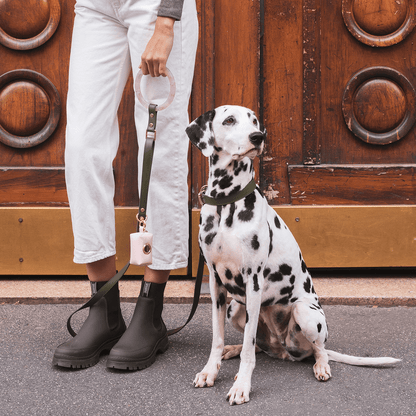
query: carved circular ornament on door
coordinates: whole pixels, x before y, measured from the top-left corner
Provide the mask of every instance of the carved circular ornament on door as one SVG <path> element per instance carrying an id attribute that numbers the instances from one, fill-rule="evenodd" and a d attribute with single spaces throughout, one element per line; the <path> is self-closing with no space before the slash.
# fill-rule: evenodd
<path id="1" fill-rule="evenodd" d="M 353 36 L 362 43 L 375 47 L 384 47 L 396 44 L 406 38 L 408 34 L 412 31 L 416 23 L 415 14 L 415 4 L 414 0 L 342 0 L 342 13 L 345 24 Z"/>
<path id="2" fill-rule="evenodd" d="M 416 118 L 415 108 L 416 102 L 416 93 L 412 85 L 404 75 L 394 69 L 386 67 L 372 67 L 360 71 L 353 76 L 347 84 L 342 99 L 342 108 L 345 121 L 352 133 L 367 143 L 383 145 L 398 141 L 406 135 L 414 125 Z"/>
<path id="3" fill-rule="evenodd" d="M 56 88 L 48 78 L 34 71 L 28 70 L 14 70 L 0 76 L 0 142 L 15 148 L 26 148 L 33 147 L 43 142 L 49 138 L 55 130 L 60 119 L 61 107 L 59 94 Z"/>
<path id="4" fill-rule="evenodd" d="M 59 0 L 0 0 L 0 43 L 9 48 L 17 50 L 27 50 L 36 48 L 49 40 L 55 32 L 59 24 L 61 13 L 61 9 Z"/>

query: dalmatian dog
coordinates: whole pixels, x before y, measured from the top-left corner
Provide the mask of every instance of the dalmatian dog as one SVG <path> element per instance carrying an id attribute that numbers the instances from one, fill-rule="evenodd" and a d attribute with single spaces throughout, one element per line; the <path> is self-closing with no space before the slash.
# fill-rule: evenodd
<path id="1" fill-rule="evenodd" d="M 226 105 L 201 115 L 188 126 L 186 131 L 191 141 L 209 160 L 209 178 L 205 195 L 219 205 L 206 204 L 202 206 L 199 236 L 199 242 L 209 270 L 209 285 L 213 305 L 212 310 L 213 335 L 211 352 L 207 364 L 194 380 L 194 387 L 213 386 L 218 375 L 222 360 L 240 355 L 240 367 L 227 397 L 231 405 L 248 402 L 256 352 L 262 351 L 273 357 L 295 361 L 299 361 L 313 355 L 316 361 L 313 367 L 315 377 L 322 382 L 331 378 L 329 360 L 343 362 L 352 365 L 372 366 L 394 364 L 400 361 L 389 357 L 374 358 L 352 357 L 325 349 L 328 332 L 325 316 L 297 242 L 283 221 L 268 204 L 259 187 L 248 193 L 243 191 L 254 178 L 253 159 L 262 153 L 266 134 L 253 111 L 243 107 Z M 244 334 L 242 346 L 224 346 L 224 325 L 226 316 L 236 329 Z M 227 291 L 233 299 L 227 308 L 226 302 Z"/>

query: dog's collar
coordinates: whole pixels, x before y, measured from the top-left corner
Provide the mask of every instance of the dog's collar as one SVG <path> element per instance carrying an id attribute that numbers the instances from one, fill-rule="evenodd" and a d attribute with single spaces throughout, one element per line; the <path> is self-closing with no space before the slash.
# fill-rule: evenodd
<path id="1" fill-rule="evenodd" d="M 256 183 L 254 177 L 248 184 L 248 185 L 238 192 L 234 194 L 229 195 L 225 197 L 217 198 L 210 197 L 205 195 L 205 192 L 208 185 L 204 185 L 201 189 L 198 195 L 200 201 L 202 205 L 205 204 L 217 206 L 230 204 L 237 201 L 242 199 L 253 192 L 256 187 Z"/>

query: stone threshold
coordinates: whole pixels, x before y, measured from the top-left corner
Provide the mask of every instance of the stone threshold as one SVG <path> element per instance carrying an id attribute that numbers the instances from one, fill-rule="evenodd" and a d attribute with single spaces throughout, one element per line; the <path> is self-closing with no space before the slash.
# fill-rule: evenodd
<path id="1" fill-rule="evenodd" d="M 385 278 L 341 278 L 315 277 L 313 280 L 316 291 L 320 298 L 321 303 L 325 305 L 354 305 L 388 307 L 401 306 L 416 307 L 416 278 L 405 277 Z M 73 280 L 45 279 L 40 280 L 34 279 L 15 278 L 0 280 L 0 304 L 77 304 L 86 302 L 89 298 L 90 290 L 89 281 L 77 279 Z M 168 282 L 165 293 L 165 302 L 175 304 L 187 304 L 192 303 L 194 292 L 194 280 L 179 280 L 173 279 Z M 119 283 L 122 302 L 135 302 L 140 289 L 141 282 L 137 280 L 123 280 Z M 203 280 L 200 303 L 210 303 L 208 283 Z"/>

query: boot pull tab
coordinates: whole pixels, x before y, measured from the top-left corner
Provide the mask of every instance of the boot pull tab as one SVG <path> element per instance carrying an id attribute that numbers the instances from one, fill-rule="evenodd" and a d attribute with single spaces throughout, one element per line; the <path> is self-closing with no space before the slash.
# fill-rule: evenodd
<path id="1" fill-rule="evenodd" d="M 145 282 L 147 281 L 143 282 L 143 289 L 142 296 L 145 297 L 149 297 L 149 294 L 151 286 L 151 282 Z"/>

